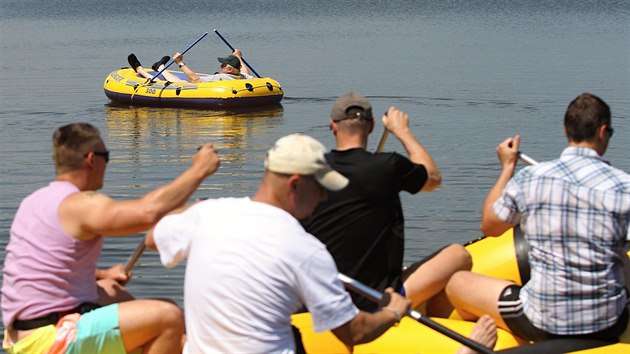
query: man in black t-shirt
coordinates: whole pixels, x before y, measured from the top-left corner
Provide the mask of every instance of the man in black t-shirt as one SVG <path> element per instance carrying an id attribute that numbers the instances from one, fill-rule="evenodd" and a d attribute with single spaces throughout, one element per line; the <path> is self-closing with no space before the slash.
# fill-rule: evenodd
<path id="1" fill-rule="evenodd" d="M 337 147 L 326 155 L 329 165 L 350 179 L 349 186 L 340 192 L 328 192 L 328 200 L 320 205 L 311 219 L 305 222 L 306 229 L 326 244 L 337 264 L 339 271 L 381 291 L 390 286 L 412 300 L 413 308 L 427 302 L 427 313 L 434 316 L 447 316 L 453 310 L 443 291 L 450 276 L 460 270 L 470 270 L 473 261 L 467 251 L 459 244 L 450 245 L 438 251 L 425 260 L 415 263 L 403 271 L 404 240 L 404 219 L 399 192 L 404 191 L 412 194 L 431 191 L 441 185 L 441 174 L 432 158 L 409 129 L 409 119 L 407 114 L 391 106 L 382 118 L 383 124 L 403 145 L 408 154 L 408 158 L 397 153 L 371 153 L 366 150 L 368 138 L 374 127 L 371 105 L 366 98 L 355 93 L 349 93 L 337 99 L 332 110 L 330 126 L 335 136 Z M 378 306 L 355 295 L 354 302 L 362 309 L 373 310 Z"/>

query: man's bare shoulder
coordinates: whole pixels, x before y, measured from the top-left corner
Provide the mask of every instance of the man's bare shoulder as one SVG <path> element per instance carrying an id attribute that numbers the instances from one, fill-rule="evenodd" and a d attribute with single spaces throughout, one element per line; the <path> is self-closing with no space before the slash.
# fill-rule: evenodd
<path id="1" fill-rule="evenodd" d="M 81 191 L 70 195 L 62 202 L 62 206 L 64 205 L 67 207 L 75 208 L 76 207 L 80 208 L 92 206 L 104 203 L 108 203 L 113 200 L 106 195 L 97 191 L 91 191 Z"/>

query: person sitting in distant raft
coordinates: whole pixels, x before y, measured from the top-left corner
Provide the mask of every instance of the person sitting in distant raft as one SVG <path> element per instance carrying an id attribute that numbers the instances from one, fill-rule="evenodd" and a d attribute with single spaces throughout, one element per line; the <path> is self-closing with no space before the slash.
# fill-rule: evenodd
<path id="1" fill-rule="evenodd" d="M 174 82 L 191 82 L 195 83 L 212 82 L 226 80 L 251 79 L 255 77 L 249 74 L 249 69 L 243 65 L 242 57 L 242 53 L 239 49 L 235 49 L 232 55 L 217 58 L 221 64 L 220 71 L 212 75 L 208 75 L 200 76 L 187 66 L 183 61 L 183 55 L 178 52 L 173 57 L 174 62 L 178 64 L 179 67 L 189 80 L 182 79 L 170 72 L 166 70 L 161 74 L 167 81 Z M 153 75 L 146 72 L 133 52 L 128 57 L 128 61 L 131 67 L 140 75 L 148 79 L 152 78 L 154 74 Z M 163 69 L 165 64 L 170 60 L 170 57 L 164 56 L 157 62 L 152 65 L 152 69 L 157 72 Z"/>

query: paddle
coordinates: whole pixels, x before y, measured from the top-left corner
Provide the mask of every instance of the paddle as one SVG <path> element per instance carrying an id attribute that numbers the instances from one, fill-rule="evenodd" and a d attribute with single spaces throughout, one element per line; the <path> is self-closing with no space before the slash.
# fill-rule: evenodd
<path id="1" fill-rule="evenodd" d="M 384 128 L 384 130 L 377 147 L 375 151 L 377 153 L 381 153 L 384 147 L 384 146 L 389 134 L 389 130 L 386 128 Z"/>
<path id="2" fill-rule="evenodd" d="M 216 29 L 215 28 L 214 31 L 217 35 L 234 53 L 235 49 Z M 261 77 L 247 61 L 243 58 L 241 58 L 244 64 L 248 66 L 251 71 L 259 78 Z"/>
<path id="3" fill-rule="evenodd" d="M 409 310 L 406 315 L 426 326 L 466 346 L 484 354 L 490 354 L 495 352 L 479 343 L 467 338 L 456 332 L 424 316 L 420 313 L 414 310 Z M 367 286 L 341 273 L 337 276 L 344 284 L 346 288 L 359 294 L 360 295 L 365 297 L 372 301 L 379 303 L 383 299 L 383 294 L 378 291 Z"/>
<path id="4" fill-rule="evenodd" d="M 145 243 L 143 238 L 136 248 L 134 252 L 129 258 L 126 263 L 124 267 L 125 275 L 129 275 L 131 271 L 143 253 L 146 247 Z"/>
<path id="5" fill-rule="evenodd" d="M 154 81 L 159 75 L 174 63 L 174 59 L 170 59 L 168 63 L 165 65 L 163 69 L 162 69 L 150 79 L 145 83 L 150 83 Z M 182 56 L 206 36 L 207 36 L 208 32 L 206 32 L 202 35 L 185 49 L 181 53 Z"/>
<path id="6" fill-rule="evenodd" d="M 538 162 L 532 158 L 527 155 L 522 153 L 519 150 L 518 154 L 518 158 L 525 163 L 529 165 L 536 165 Z"/>

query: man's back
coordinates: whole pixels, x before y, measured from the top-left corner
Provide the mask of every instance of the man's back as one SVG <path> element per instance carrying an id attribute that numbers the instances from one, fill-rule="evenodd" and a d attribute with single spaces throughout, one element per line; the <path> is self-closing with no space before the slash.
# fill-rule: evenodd
<path id="1" fill-rule="evenodd" d="M 505 198 L 514 202 L 495 205 L 495 213 L 512 221 L 517 221 L 518 216 L 525 232 L 525 236 L 531 247 L 529 258 L 532 268 L 531 280 L 522 289 L 523 297 L 526 301 L 525 313 L 538 328 L 564 331 L 579 326 L 586 332 L 608 327 L 617 319 L 610 314 L 619 314 L 625 305 L 626 296 L 623 286 L 622 266 L 623 246 L 628 236 L 626 231 L 630 222 L 630 176 L 610 166 L 591 149 L 575 147 L 565 149 L 560 159 L 529 167 L 516 175 L 506 188 Z M 518 213 L 514 213 L 508 209 L 518 207 Z M 576 312 L 581 316 L 576 319 Z"/>
<path id="2" fill-rule="evenodd" d="M 358 148 L 341 151 L 334 150 L 326 155 L 330 165 L 350 180 L 349 186 L 340 192 L 329 192 L 328 199 L 317 208 L 313 217 L 307 224 L 307 230 L 325 243 L 336 262 L 340 271 L 374 288 L 382 290 L 393 282 L 401 272 L 404 249 L 404 221 L 399 192 L 403 190 L 413 193 L 419 192 L 426 180 L 426 170 L 423 166 L 414 164 L 397 153 L 386 153 L 374 154 Z M 364 308 L 374 305 L 357 297 L 355 301 Z"/>
<path id="3" fill-rule="evenodd" d="M 156 240 L 162 234 L 170 234 L 160 251 L 164 265 L 174 265 L 174 261 L 188 253 L 185 287 L 186 322 L 189 342 L 186 352 L 280 352 L 293 349 L 290 316 L 304 304 L 310 309 L 317 328 L 333 323 L 338 326 L 350 320 L 356 313 L 345 309 L 354 307 L 348 300 L 345 307 L 338 307 L 339 313 L 326 312 L 326 316 L 322 315 L 330 304 L 341 305 L 346 292 L 340 287 L 337 293 L 330 291 L 322 292 L 321 283 L 329 287 L 331 278 L 336 279 L 336 269 L 323 245 L 305 232 L 295 218 L 282 209 L 245 198 L 225 198 L 205 201 L 180 214 L 167 217 L 156 228 Z"/>

